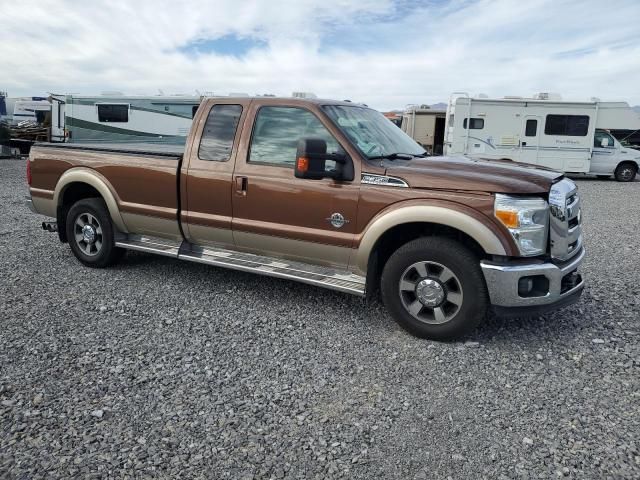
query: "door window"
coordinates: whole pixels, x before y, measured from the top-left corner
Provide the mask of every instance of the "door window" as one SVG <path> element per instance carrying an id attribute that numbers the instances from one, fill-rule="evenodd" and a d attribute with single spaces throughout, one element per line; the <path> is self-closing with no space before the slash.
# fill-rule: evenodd
<path id="1" fill-rule="evenodd" d="M 327 141 L 327 153 L 336 153 L 341 150 L 337 141 L 314 114 L 304 109 L 293 107 L 261 107 L 255 121 L 249 156 L 249 163 L 261 163 L 289 167 L 293 167 L 296 160 L 298 141 L 303 138 L 320 138 Z M 327 164 L 334 163 L 327 160 Z"/>
<path id="2" fill-rule="evenodd" d="M 535 119 L 528 119 L 527 121 L 526 119 L 525 132 L 525 136 L 528 137 L 535 137 L 537 134 L 537 120 Z"/>
<path id="3" fill-rule="evenodd" d="M 226 162 L 230 159 L 234 140 L 238 124 L 242 111 L 242 106 L 238 105 L 214 105 L 210 111 L 205 124 L 198 152 L 198 157 L 202 160 Z"/>
<path id="4" fill-rule="evenodd" d="M 596 130 L 594 138 L 594 148 L 614 148 L 614 140 L 612 136 L 606 132 L 601 130 Z M 607 145 L 603 146 L 603 140 L 607 140 Z"/>

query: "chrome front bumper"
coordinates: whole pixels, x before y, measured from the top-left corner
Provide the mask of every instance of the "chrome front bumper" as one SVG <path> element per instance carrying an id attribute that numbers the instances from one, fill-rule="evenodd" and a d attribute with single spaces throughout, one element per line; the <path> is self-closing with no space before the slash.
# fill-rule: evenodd
<path id="1" fill-rule="evenodd" d="M 577 301 L 584 287 L 584 281 L 577 272 L 584 258 L 585 252 L 583 247 L 573 258 L 561 264 L 547 263 L 520 263 L 516 261 L 506 264 L 499 264 L 486 261 L 481 261 L 481 266 L 486 282 L 491 303 L 495 307 L 519 308 L 524 311 L 528 309 L 536 310 L 540 307 L 549 306 L 548 310 L 561 307 Z M 520 280 L 525 277 L 536 278 L 536 282 L 542 280 L 541 284 L 545 285 L 544 290 L 534 294 L 529 293 L 523 297 L 519 292 Z M 546 278 L 548 285 L 542 278 Z"/>

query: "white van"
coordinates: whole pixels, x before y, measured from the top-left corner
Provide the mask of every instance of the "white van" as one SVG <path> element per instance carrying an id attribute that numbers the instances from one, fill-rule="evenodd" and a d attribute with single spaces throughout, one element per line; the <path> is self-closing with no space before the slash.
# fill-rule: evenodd
<path id="1" fill-rule="evenodd" d="M 565 102 L 546 94 L 539 94 L 536 98 L 508 97 L 502 99 L 472 98 L 465 94 L 451 96 L 447 110 L 444 149 L 446 155 L 460 154 L 477 158 L 504 159 L 538 165 L 573 174 L 592 174 L 602 177 L 614 176 L 619 181 L 633 181 L 640 166 L 640 151 L 623 147 L 606 129 L 640 129 L 640 117 L 624 102 Z"/>

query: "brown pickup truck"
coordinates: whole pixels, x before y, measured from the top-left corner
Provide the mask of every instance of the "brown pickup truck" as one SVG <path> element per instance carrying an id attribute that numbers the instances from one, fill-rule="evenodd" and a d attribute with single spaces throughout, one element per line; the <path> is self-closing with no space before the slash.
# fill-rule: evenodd
<path id="1" fill-rule="evenodd" d="M 168 146 L 39 144 L 32 149 L 27 168 L 31 210 L 57 219 L 42 226 L 58 233 L 61 242 L 68 242 L 76 258 L 87 267 L 105 267 L 115 263 L 129 249 L 297 281 L 359 295 L 379 291 L 394 320 L 415 335 L 437 339 L 455 338 L 473 329 L 491 308 L 499 314 L 535 315 L 573 303 L 580 297 L 584 284 L 578 270 L 583 259 L 580 202 L 575 184 L 559 173 L 513 163 L 427 156 L 423 148 L 375 110 L 349 102 L 256 97 L 252 98 L 214 98 L 204 101 L 197 112 L 185 147 L 173 152 Z"/>

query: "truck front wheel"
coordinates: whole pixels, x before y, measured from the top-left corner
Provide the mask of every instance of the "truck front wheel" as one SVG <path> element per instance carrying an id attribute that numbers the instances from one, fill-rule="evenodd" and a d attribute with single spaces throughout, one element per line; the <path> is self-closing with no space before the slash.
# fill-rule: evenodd
<path id="1" fill-rule="evenodd" d="M 486 315 L 488 304 L 487 290 L 479 264 L 479 259 L 468 249 L 456 241 L 441 237 L 423 237 L 407 243 L 392 254 L 384 267 L 381 280 L 382 297 L 386 307 L 397 322 L 408 331 L 417 337 L 441 340 L 457 338 L 473 330 Z"/>
<path id="2" fill-rule="evenodd" d="M 96 198 L 88 198 L 77 201 L 68 212 L 66 223 L 66 230 L 68 242 L 73 253 L 80 262 L 89 267 L 102 268 L 109 266 L 117 262 L 124 254 L 125 250 L 115 247 L 114 230 L 106 205 L 102 199 Z"/>
<path id="3" fill-rule="evenodd" d="M 628 182 L 633 181 L 637 173 L 638 169 L 637 165 L 632 162 L 624 162 L 617 166 L 615 173 L 615 179 L 620 182 Z"/>

